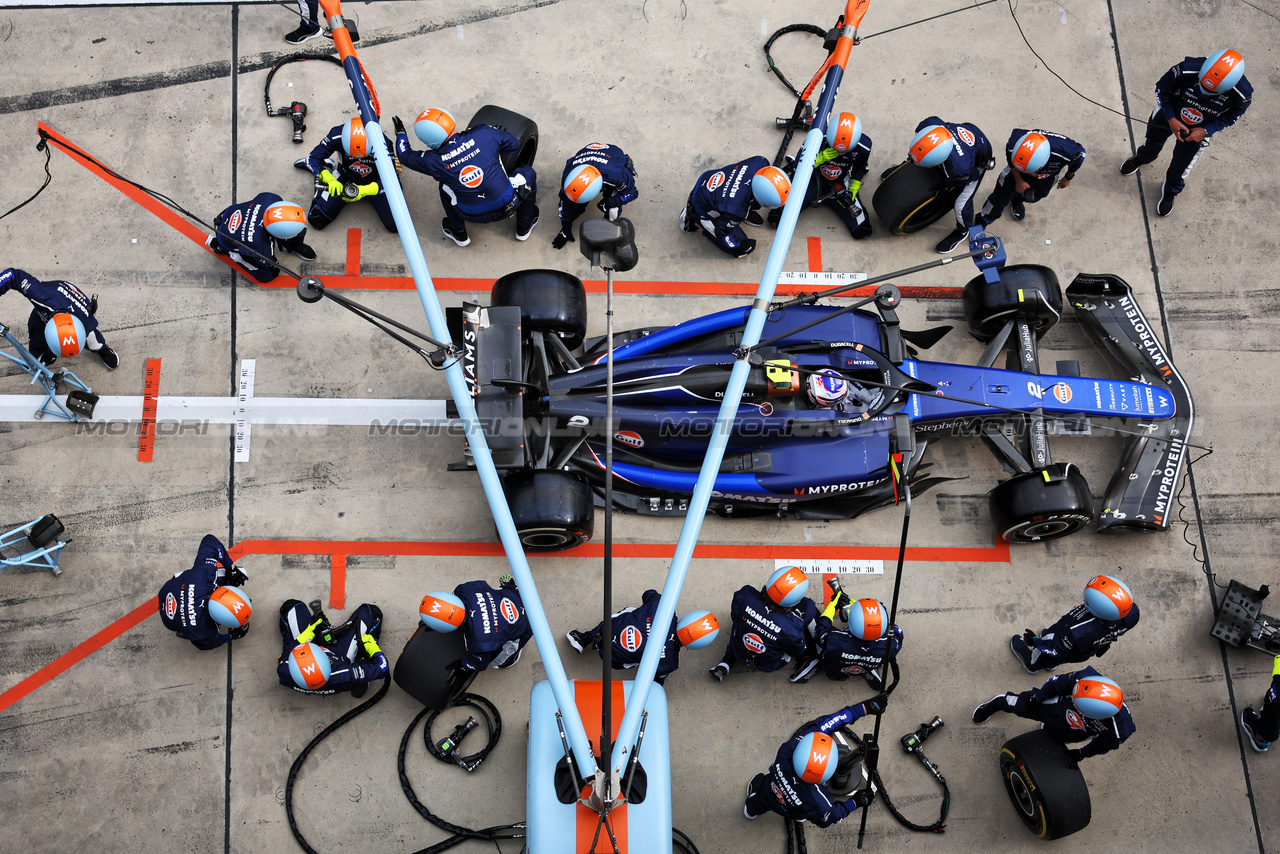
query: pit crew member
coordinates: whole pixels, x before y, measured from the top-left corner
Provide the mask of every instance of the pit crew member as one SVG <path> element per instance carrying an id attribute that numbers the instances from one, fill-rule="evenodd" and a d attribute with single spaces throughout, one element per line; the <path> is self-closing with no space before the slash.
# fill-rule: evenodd
<path id="1" fill-rule="evenodd" d="M 315 175 L 315 189 L 307 220 L 311 227 L 320 230 L 335 220 L 347 204 L 366 199 L 374 209 L 385 228 L 394 234 L 397 230 L 385 192 L 385 183 L 381 181 L 361 117 L 353 117 L 332 129 L 307 157 L 297 160 L 294 165 Z M 388 153 L 395 151 L 391 142 L 384 137 Z M 344 191 L 349 187 L 356 191 L 352 196 Z"/>
<path id="2" fill-rule="evenodd" d="M 334 628 L 316 600 L 309 607 L 295 598 L 282 603 L 280 623 L 283 645 L 277 668 L 280 684 L 304 694 L 329 695 L 348 691 L 356 698 L 363 697 L 370 681 L 390 675 L 389 661 L 378 645 L 383 614 L 376 605 L 365 603 L 357 607 L 343 624 Z"/>
<path id="3" fill-rule="evenodd" d="M 157 602 L 161 621 L 165 627 L 200 650 L 211 650 L 248 633 L 253 604 L 241 588 L 247 581 L 247 575 L 233 561 L 222 543 L 213 535 L 203 536 L 192 568 L 172 576 L 160 589 Z"/>
<path id="4" fill-rule="evenodd" d="M 20 269 L 7 267 L 0 275 L 0 296 L 13 289 L 25 296 L 33 306 L 28 321 L 29 352 L 47 366 L 53 364 L 59 356 L 76 356 L 84 345 L 99 357 L 108 369 L 115 369 L 120 363 L 119 355 L 105 343 L 96 318 L 98 300 L 96 295 L 89 297 L 76 286 L 61 280 L 45 282 Z"/>
<path id="5" fill-rule="evenodd" d="M 790 188 L 790 181 L 782 170 L 769 165 L 765 157 L 756 156 L 727 166 L 705 172 L 698 179 L 679 218 L 680 230 L 685 233 L 701 232 L 717 248 L 735 258 L 746 257 L 756 248 L 756 241 L 745 236 L 740 224 L 745 221 L 755 225 L 764 225 L 757 212 L 761 206 L 777 208 L 785 204 Z"/>
<path id="6" fill-rule="evenodd" d="M 815 629 L 815 654 L 802 660 L 789 680 L 794 683 L 807 682 L 818 666 L 830 679 L 842 681 L 852 676 L 862 676 L 873 690 L 881 691 L 886 688 L 881 674 L 886 658 L 896 672 L 896 658 L 902 648 L 903 634 L 899 626 L 889 624 L 889 615 L 882 602 L 872 598 L 853 600 L 840 587 L 837 579 L 830 580 L 834 595 L 826 608 L 817 619 Z M 843 631 L 834 627 L 833 619 L 837 612 L 849 628 Z"/>
<path id="7" fill-rule="evenodd" d="M 279 274 L 275 249 L 277 245 L 307 261 L 315 261 L 315 250 L 305 243 L 306 227 L 305 214 L 300 206 L 284 200 L 276 194 L 263 192 L 250 201 L 229 206 L 214 219 L 215 232 L 206 239 L 206 247 L 216 254 L 228 256 L 259 282 L 264 284 L 273 281 Z"/>
<path id="8" fill-rule="evenodd" d="M 1260 710 L 1256 711 L 1250 706 L 1241 711 L 1241 725 L 1254 750 L 1259 753 L 1265 753 L 1274 741 L 1280 738 L 1280 654 L 1274 660 L 1271 684 L 1262 702 Z"/>
<path id="9" fill-rule="evenodd" d="M 1006 147 L 1007 165 L 997 178 L 995 186 L 976 219 L 977 224 L 986 226 L 1000 218 L 1006 205 L 1010 206 L 1011 216 L 1016 221 L 1022 221 L 1026 214 L 1025 204 L 1034 203 L 1046 198 L 1055 185 L 1060 189 L 1067 189 L 1087 157 L 1085 148 L 1066 136 L 1045 130 L 1014 129 Z M 1058 177 L 1064 168 L 1067 172 L 1062 178 Z"/>
<path id="10" fill-rule="evenodd" d="M 860 240 L 870 236 L 873 230 L 870 220 L 857 195 L 868 170 L 868 161 L 872 146 L 872 139 L 862 132 L 862 123 L 854 113 L 843 112 L 831 117 L 825 135 L 826 145 L 816 157 L 814 175 L 807 188 L 802 211 L 820 204 L 834 212 L 848 230 L 852 239 Z M 781 211 L 776 209 L 769 212 L 769 221 L 775 225 L 780 221 Z M 795 161 L 792 160 L 783 167 L 790 179 L 794 177 Z"/>
<path id="11" fill-rule="evenodd" d="M 638 198 L 638 190 L 635 184 L 635 167 L 630 158 L 616 145 L 594 142 L 587 145 L 566 161 L 562 178 L 558 210 L 561 229 L 552 240 L 553 248 L 560 249 L 568 242 L 574 242 L 572 224 L 584 213 L 588 204 L 594 201 L 611 222 L 617 219 L 623 206 Z"/>
<path id="12" fill-rule="evenodd" d="M 1108 651 L 1112 642 L 1137 625 L 1141 614 L 1127 585 L 1112 576 L 1099 575 L 1091 579 L 1084 588 L 1083 601 L 1038 635 L 1028 628 L 1022 636 L 1011 636 L 1010 645 L 1012 653 L 1029 673 L 1053 668 L 1062 663 L 1081 663 L 1095 656 L 1100 657 Z"/>
<path id="13" fill-rule="evenodd" d="M 630 669 L 639 665 L 651 633 L 652 621 L 661 601 L 661 594 L 651 588 L 643 593 L 641 606 L 626 607 L 611 617 L 612 648 L 611 667 L 616 670 Z M 718 636 L 719 622 L 709 610 L 692 611 L 679 619 L 673 618 L 655 675 L 655 681 L 660 684 L 679 667 L 679 653 L 681 648 L 700 649 L 710 645 Z M 570 630 L 566 637 L 571 647 L 581 654 L 587 646 L 592 646 L 599 652 L 603 652 L 604 624 L 602 620 L 595 628 L 589 631 Z"/>
<path id="14" fill-rule="evenodd" d="M 917 165 L 923 167 L 941 167 L 947 187 L 961 188 L 954 207 L 956 226 L 954 231 L 937 243 L 936 250 L 943 254 L 949 253 L 966 240 L 968 228 L 974 224 L 974 196 L 987 170 L 994 166 L 991 144 L 981 130 L 971 123 L 949 123 L 933 115 L 918 123 L 909 151 L 909 157 Z"/>
<path id="15" fill-rule="evenodd" d="M 719 682 L 740 662 L 749 670 L 768 672 L 776 671 L 792 659 L 804 656 L 812 647 L 818 611 L 814 602 L 805 596 L 808 588 L 808 579 L 799 567 L 789 566 L 775 570 L 761 589 L 746 585 L 734 594 L 731 606 L 731 626 L 729 642 L 721 659 L 708 673 Z"/>
<path id="16" fill-rule="evenodd" d="M 461 661 L 450 663 L 450 671 L 481 671 L 487 668 L 501 669 L 514 665 L 519 659 L 523 648 L 532 637 L 532 630 L 515 582 L 510 575 L 503 575 L 498 588 L 491 587 L 486 581 L 478 580 L 459 584 L 452 592 L 438 591 L 429 593 L 422 599 L 419 610 L 420 618 L 427 629 L 447 632 L 461 629 L 467 654 Z"/>

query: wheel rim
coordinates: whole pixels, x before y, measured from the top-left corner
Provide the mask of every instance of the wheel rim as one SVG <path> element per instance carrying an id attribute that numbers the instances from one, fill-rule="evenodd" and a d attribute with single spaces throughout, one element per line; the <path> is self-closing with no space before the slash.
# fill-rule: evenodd
<path id="1" fill-rule="evenodd" d="M 521 530 L 520 534 L 521 542 L 529 550 L 554 550 L 567 548 L 578 544 L 580 538 L 578 534 L 564 529 L 550 528 Z"/>
<path id="2" fill-rule="evenodd" d="M 1037 812 L 1035 798 L 1023 777 L 1015 769 L 1010 769 L 1007 777 L 1009 791 L 1014 804 L 1028 820 L 1035 818 Z"/>
<path id="3" fill-rule="evenodd" d="M 1073 520 L 1050 519 L 1040 522 L 1028 524 L 1019 531 L 1020 536 L 1030 539 L 1045 539 L 1066 534 L 1078 529 L 1078 524 Z"/>

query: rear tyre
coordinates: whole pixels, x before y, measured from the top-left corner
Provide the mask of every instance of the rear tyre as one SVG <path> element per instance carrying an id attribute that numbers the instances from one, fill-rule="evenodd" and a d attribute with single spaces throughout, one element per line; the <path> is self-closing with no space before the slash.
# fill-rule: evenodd
<path id="1" fill-rule="evenodd" d="M 935 222 L 951 211 L 962 187 L 946 187 L 945 178 L 940 167 L 922 168 L 907 160 L 901 163 L 886 174 L 872 196 L 872 206 L 883 225 L 893 234 L 898 235 L 916 232 Z"/>
<path id="2" fill-rule="evenodd" d="M 522 324 L 527 332 L 544 332 L 558 335 L 568 349 L 573 350 L 581 345 L 586 332 L 587 310 L 584 285 L 577 277 L 559 271 L 542 269 L 519 271 L 505 275 L 495 282 L 491 291 L 491 305 L 520 306 L 522 313 Z"/>
<path id="3" fill-rule="evenodd" d="M 504 167 L 509 174 L 513 174 L 517 166 L 532 166 L 538 149 L 539 132 L 536 122 L 518 113 L 493 105 L 487 105 L 480 108 L 469 123 L 468 129 L 481 125 L 490 125 L 504 130 L 519 139 L 520 147 L 515 153 L 502 153 L 501 158 Z"/>
<path id="4" fill-rule="evenodd" d="M 406 643 L 395 665 L 392 677 L 398 686 L 425 706 L 436 711 L 442 711 L 470 685 L 477 673 L 450 666 L 466 657 L 467 652 L 462 632 L 439 632 L 430 630 L 419 624 L 415 632 Z"/>
<path id="5" fill-rule="evenodd" d="M 991 285 L 981 275 L 971 279 L 963 289 L 963 302 L 967 326 L 971 336 L 985 344 L 996 336 L 1011 317 L 1021 316 L 1029 318 L 1038 340 L 1061 319 L 1063 304 L 1062 291 L 1055 273 L 1044 265 L 1008 265 L 1000 271 L 1000 281 Z"/>
<path id="6" fill-rule="evenodd" d="M 588 542 L 592 538 L 594 523 L 594 497 L 588 480 L 581 473 L 558 470 L 527 470 L 508 475 L 503 482 L 504 491 L 523 547 L 529 552 L 546 552 L 570 549 Z"/>
<path id="7" fill-rule="evenodd" d="M 1091 804 L 1086 783 L 1080 771 L 1071 768 L 1063 745 L 1041 730 L 1034 730 L 1006 742 L 999 755 L 999 767 L 1009 796 L 1020 819 L 1039 838 L 1048 840 L 1061 838 L 1085 828 L 1091 820 Z"/>
<path id="8" fill-rule="evenodd" d="M 990 511 L 998 533 L 1009 543 L 1029 543 L 1064 537 L 1076 532 L 1090 523 L 1094 515 L 1093 501 L 1086 479 L 1074 465 L 1055 463 L 1045 468 L 1018 475 L 997 485 L 989 494 Z"/>

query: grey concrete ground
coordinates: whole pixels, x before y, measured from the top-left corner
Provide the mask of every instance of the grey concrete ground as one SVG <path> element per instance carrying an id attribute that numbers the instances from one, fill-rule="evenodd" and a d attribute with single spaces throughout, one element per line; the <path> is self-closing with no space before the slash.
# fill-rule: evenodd
<path id="1" fill-rule="evenodd" d="M 880 170 L 901 158 L 917 120 L 931 113 L 980 125 L 999 147 L 1013 127 L 1047 126 L 1084 142 L 1090 158 L 1073 186 L 998 227 L 1013 260 L 1051 265 L 1065 284 L 1079 272 L 1116 273 L 1131 283 L 1196 396 L 1196 441 L 1213 447 L 1182 486 L 1183 523 L 1156 537 L 1081 535 L 1012 552 L 1010 561 L 907 562 L 901 593 L 904 676 L 883 724 L 891 741 L 937 712 L 948 723 L 927 747 L 952 787 L 952 810 L 945 835 L 912 835 L 873 806 L 866 850 L 970 851 L 1039 849 L 1010 809 L 995 764 L 1000 744 L 1029 726 L 1003 715 L 978 728 L 968 718 L 977 701 L 1036 683 L 1007 654 L 1008 636 L 1062 614 L 1092 574 L 1119 569 L 1142 605 L 1143 621 L 1098 666 L 1123 686 L 1139 730 L 1120 750 L 1085 764 L 1094 806 L 1091 826 L 1054 846 L 1060 851 L 1280 851 L 1280 757 L 1255 755 L 1237 732 L 1240 708 L 1260 700 L 1272 663 L 1259 652 L 1224 649 L 1209 637 L 1216 593 L 1202 570 L 1257 586 L 1277 577 L 1275 378 L 1277 180 L 1268 132 L 1278 123 L 1280 7 L 1272 0 L 1023 0 L 1016 13 L 1040 60 L 1024 45 L 1006 2 L 873 2 L 839 99 L 876 141 L 866 199 Z M 187 567 L 204 532 L 226 540 L 492 541 L 477 478 L 443 470 L 462 453 L 457 437 L 371 435 L 366 427 L 255 427 L 249 461 L 236 465 L 228 426 L 159 437 L 153 463 L 137 462 L 137 435 L 90 434 L 64 423 L 0 423 L 0 525 L 56 511 L 72 536 L 60 578 L 21 569 L 0 573 L 0 796 L 6 818 L 3 851 L 295 851 L 281 804 L 287 770 L 304 743 L 354 701 L 297 696 L 276 684 L 274 612 L 283 598 L 329 598 L 329 556 L 246 555 L 256 628 L 231 651 L 200 653 L 148 618 L 34 688 L 31 677 L 147 602 L 168 575 Z M 789 113 L 793 99 L 765 70 L 763 39 L 786 23 L 833 24 L 838 2 L 441 1 L 358 4 L 362 56 L 388 118 L 440 105 L 464 119 L 488 102 L 525 112 L 541 125 L 542 220 L 529 243 L 514 242 L 510 223 L 472 227 L 472 246 L 458 250 L 441 235 L 435 186 L 412 172 L 403 181 L 433 276 L 490 280 L 517 268 L 551 266 L 596 279 L 574 247 L 554 252 L 554 188 L 564 157 L 595 138 L 620 143 L 636 160 L 642 197 L 626 211 L 636 224 L 642 261 L 626 281 L 732 282 L 753 292 L 765 251 L 735 263 L 675 229 L 676 214 L 701 170 L 778 148 L 772 117 Z M 290 163 L 354 110 L 338 69 L 315 61 L 288 66 L 273 81 L 273 104 L 308 103 L 307 146 L 290 145 L 287 121 L 263 115 L 264 69 L 292 50 L 280 37 L 297 23 L 280 5 L 231 5 L 0 9 L 0 140 L 6 153 L 5 206 L 28 196 L 43 178 L 35 126 L 41 120 L 112 167 L 210 220 L 225 204 L 267 189 L 305 203 L 310 184 Z M 59 150 L 44 195 L 0 223 L 0 263 L 99 292 L 103 327 L 124 363 L 110 374 L 90 355 L 72 364 L 100 395 L 141 395 L 144 359 L 162 358 L 161 395 L 233 396 L 242 358 L 257 359 L 257 396 L 442 399 L 443 379 L 342 310 L 248 282 Z M 736 675 L 719 686 L 704 675 L 719 649 L 684 654 L 684 668 L 669 681 L 675 822 L 705 853 L 775 851 L 784 845 L 778 819 L 742 820 L 742 788 L 798 723 L 869 694 L 842 682 L 788 686 L 783 675 Z M 394 753 L 418 704 L 394 686 L 386 700 L 316 750 L 295 791 L 299 824 L 317 850 L 414 851 L 444 837 L 412 810 L 399 790 Z M 1116 170 L 1138 139 L 1154 100 L 1153 83 L 1176 60 L 1231 46 L 1244 53 L 1256 100 L 1244 121 L 1215 138 L 1169 218 L 1154 216 L 1164 162 L 1123 179 Z M 435 763 L 413 740 L 408 770 L 429 809 L 458 824 L 484 826 L 522 819 L 527 692 L 545 671 L 532 648 L 516 669 L 482 675 L 475 687 L 501 708 L 506 737 L 474 776 Z M 350 549 L 345 608 L 370 600 L 386 611 L 385 648 L 396 652 L 411 633 L 422 593 L 505 570 L 496 556 L 362 556 Z M 962 439 L 931 450 L 939 474 L 966 475 L 915 502 L 912 546 L 989 548 L 985 496 L 1000 468 L 977 444 Z M 901 513 L 888 509 L 848 523 L 707 520 L 702 540 L 724 545 L 896 547 Z M 827 212 L 804 214 L 786 268 L 808 269 L 807 237 L 820 237 L 824 270 L 881 273 L 927 261 L 944 229 L 853 244 Z M 557 634 L 599 619 L 599 560 L 543 556 L 532 563 Z M 364 275 L 406 275 L 400 246 L 359 206 L 311 240 L 320 254 L 311 272 L 342 273 L 348 228 L 361 228 Z M 770 560 L 698 559 L 680 607 L 726 611 L 732 590 L 767 576 Z M 731 298 L 637 294 L 616 300 L 620 327 L 669 323 L 731 304 Z M 882 766 L 895 801 L 918 822 L 936 817 L 938 787 L 890 742 Z M 1122 440 L 1097 436 L 1057 441 L 1054 456 L 1078 463 L 1100 495 Z M 1080 358 L 1087 372 L 1108 370 L 1072 317 L 1046 338 L 1046 358 Z M 616 603 L 662 583 L 664 560 L 617 559 Z M 792 81 L 805 82 L 822 60 L 816 38 L 784 37 L 774 55 Z M 618 517 L 620 544 L 674 544 L 679 522 Z M 905 326 L 963 321 L 958 300 L 908 303 Z M 412 291 L 366 292 L 372 306 L 425 327 Z M 851 850 L 858 818 L 807 836 L 813 852 Z M 959 287 L 973 272 L 960 264 L 901 283 Z M 957 331 L 936 349 L 940 358 L 974 359 L 978 347 Z M 884 575 L 848 583 L 859 594 L 890 597 L 894 565 Z M 560 643 L 571 677 L 596 678 L 597 664 Z M 24 329 L 26 302 L 12 294 L 0 302 L 0 321 Z M 0 395 L 27 393 L 23 375 L 0 365 Z M 592 295 L 593 330 L 603 332 L 603 299 Z"/>

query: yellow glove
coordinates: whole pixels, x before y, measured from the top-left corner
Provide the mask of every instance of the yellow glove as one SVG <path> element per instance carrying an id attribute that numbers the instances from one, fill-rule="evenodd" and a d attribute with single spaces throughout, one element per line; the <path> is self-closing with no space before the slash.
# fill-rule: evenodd
<path id="1" fill-rule="evenodd" d="M 297 636 L 296 640 L 301 644 L 309 643 L 314 640 L 317 630 L 322 626 L 324 622 L 323 618 L 317 618 L 310 624 Z"/>
<path id="2" fill-rule="evenodd" d="M 381 650 L 375 638 L 370 634 L 365 634 L 360 637 L 366 652 L 371 658 L 381 652 Z"/>
<path id="3" fill-rule="evenodd" d="M 343 192 L 343 186 L 341 182 L 337 180 L 330 170 L 326 169 L 320 172 L 318 176 L 322 184 L 324 184 L 331 196 L 341 196 Z"/>
<path id="4" fill-rule="evenodd" d="M 814 166 L 816 168 L 840 156 L 840 153 L 833 148 L 828 147 L 820 151 L 815 160 Z"/>
<path id="5" fill-rule="evenodd" d="M 1280 675 L 1280 655 L 1276 655 L 1272 673 L 1272 677 Z"/>
<path id="6" fill-rule="evenodd" d="M 862 180 L 852 180 L 848 182 L 847 188 L 851 198 L 856 199 L 859 191 L 862 184 Z"/>
<path id="7" fill-rule="evenodd" d="M 360 185 L 355 185 L 359 193 L 353 198 L 343 195 L 342 197 L 345 202 L 355 202 L 367 197 L 377 195 L 380 190 L 378 182 L 369 182 L 371 183 Z"/>

